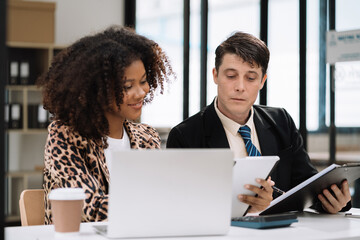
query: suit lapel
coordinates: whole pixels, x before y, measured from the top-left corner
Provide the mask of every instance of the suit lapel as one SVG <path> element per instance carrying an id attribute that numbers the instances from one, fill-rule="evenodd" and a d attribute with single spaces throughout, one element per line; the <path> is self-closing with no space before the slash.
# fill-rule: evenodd
<path id="1" fill-rule="evenodd" d="M 214 100 L 211 105 L 208 106 L 204 111 L 203 116 L 203 120 L 205 137 L 204 142 L 205 140 L 205 146 L 209 148 L 228 148 L 230 147 L 226 136 L 225 131 L 219 118 L 217 114 L 216 113 L 214 105 Z"/>
<path id="2" fill-rule="evenodd" d="M 276 138 L 275 140 L 271 130 L 272 128 L 268 121 L 267 121 L 265 116 L 262 116 L 261 111 L 254 107 L 254 122 L 256 129 L 261 150 L 262 155 L 266 156 L 272 155 L 276 155 L 277 151 Z"/>

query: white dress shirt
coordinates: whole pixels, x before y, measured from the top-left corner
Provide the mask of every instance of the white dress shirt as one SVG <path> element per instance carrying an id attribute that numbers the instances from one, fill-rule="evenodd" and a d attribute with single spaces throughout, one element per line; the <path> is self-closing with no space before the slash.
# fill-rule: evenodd
<path id="1" fill-rule="evenodd" d="M 221 113 L 217 106 L 217 99 L 216 97 L 214 107 L 215 105 L 215 110 L 225 130 L 226 135 L 230 146 L 230 148 L 233 152 L 235 158 L 242 158 L 248 156 L 248 154 L 245 147 L 245 144 L 241 136 L 238 132 L 239 128 L 244 125 L 241 125 Z M 252 142 L 259 151 L 261 154 L 261 151 L 259 141 L 257 135 L 256 130 L 253 119 L 254 112 L 252 106 L 251 111 L 251 113 L 249 118 L 245 125 L 246 125 L 251 129 L 251 140 Z"/>
<path id="2" fill-rule="evenodd" d="M 126 132 L 125 128 L 123 128 L 123 137 L 122 139 L 118 139 L 112 138 L 108 136 L 107 138 L 108 148 L 105 149 L 104 152 L 107 166 L 109 171 L 110 176 L 111 178 L 111 165 L 112 161 L 117 160 L 112 158 L 112 152 L 114 151 L 125 150 L 129 150 L 131 149 L 130 145 L 130 141 L 129 137 Z"/>

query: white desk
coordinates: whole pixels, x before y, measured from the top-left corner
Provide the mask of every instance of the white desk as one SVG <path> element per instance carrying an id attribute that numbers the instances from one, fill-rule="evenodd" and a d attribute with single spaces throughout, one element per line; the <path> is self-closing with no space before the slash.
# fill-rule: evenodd
<path id="1" fill-rule="evenodd" d="M 301 240 L 310 239 L 360 239 L 360 218 L 355 218 L 345 217 L 343 213 L 333 215 L 325 214 L 319 215 L 311 213 L 300 213 L 298 217 L 299 222 L 293 224 L 289 227 L 259 230 L 239 227 L 231 227 L 227 236 L 215 236 L 171 238 L 145 238 L 145 239 L 168 240 L 225 240 L 249 240 L 254 239 L 269 240 L 274 239 L 278 240 L 283 239 Z M 47 226 L 13 227 L 9 227 L 5 228 L 5 240 L 34 239 L 40 240 L 49 239 L 58 239 L 60 238 L 55 238 L 53 225 Z M 65 238 L 68 239 L 78 239 L 95 240 L 108 239 L 95 233 L 92 226 L 96 224 L 105 224 L 103 223 L 82 223 L 81 226 L 80 235 L 75 238 Z M 354 214 L 360 214 L 360 209 L 356 209 L 352 208 L 350 212 Z"/>

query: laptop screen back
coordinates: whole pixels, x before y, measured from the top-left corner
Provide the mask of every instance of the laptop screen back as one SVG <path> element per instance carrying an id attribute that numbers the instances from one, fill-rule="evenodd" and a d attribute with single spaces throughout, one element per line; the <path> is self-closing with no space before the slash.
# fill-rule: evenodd
<path id="1" fill-rule="evenodd" d="M 230 226 L 232 181 L 233 153 L 228 149 L 171 149 L 167 150 L 136 150 L 113 152 L 112 157 L 112 171 L 109 197 L 108 230 L 108 237 L 147 237 L 205 235 L 221 235 L 226 234 Z"/>

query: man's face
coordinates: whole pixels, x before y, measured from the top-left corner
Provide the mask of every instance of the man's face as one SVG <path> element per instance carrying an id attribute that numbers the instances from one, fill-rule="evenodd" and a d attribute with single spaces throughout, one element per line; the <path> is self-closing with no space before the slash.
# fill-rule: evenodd
<path id="1" fill-rule="evenodd" d="M 217 83 L 218 96 L 217 100 L 218 108 L 224 115 L 240 124 L 245 124 L 249 116 L 249 112 L 257 97 L 259 90 L 261 90 L 266 80 L 266 73 L 263 77 L 261 67 L 244 62 L 243 59 L 235 54 L 224 54 L 222 63 L 219 67 L 218 73 L 214 67 L 213 72 L 213 78 L 216 85 Z"/>

